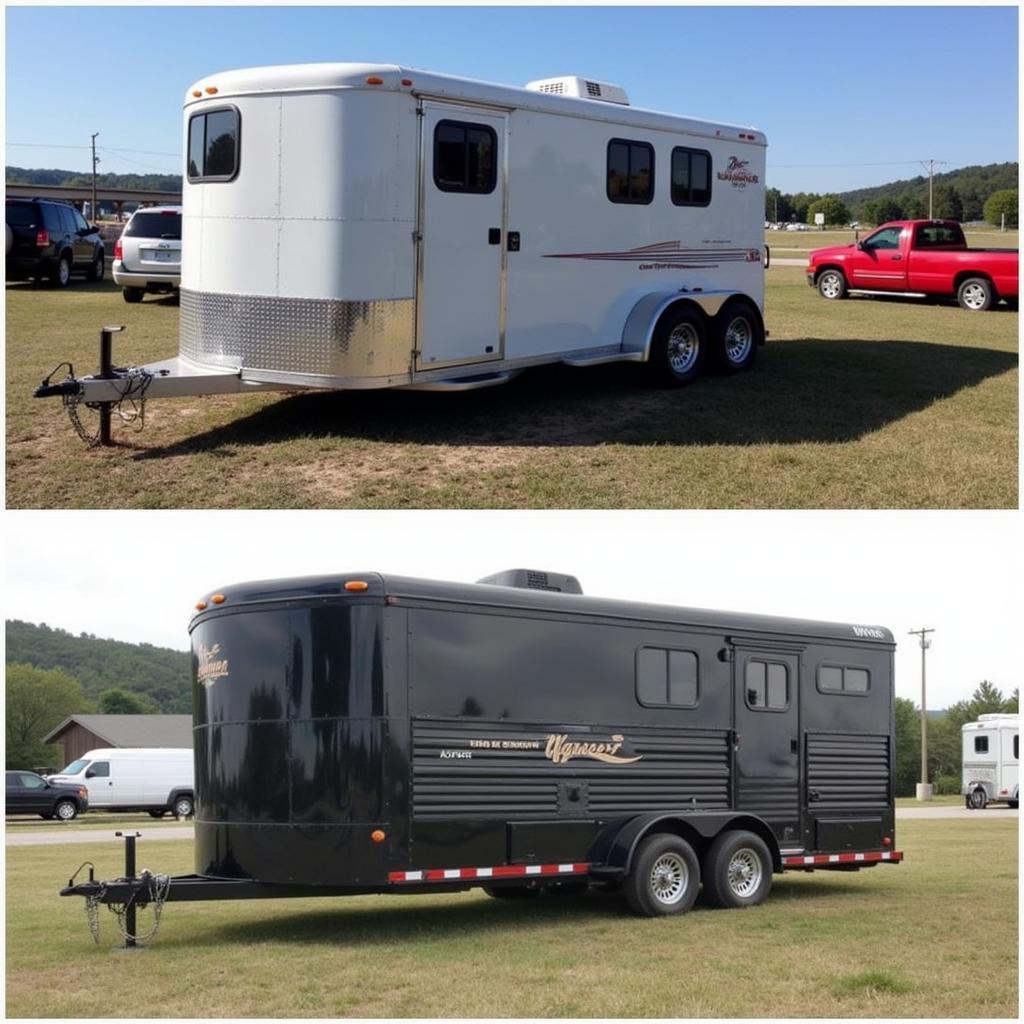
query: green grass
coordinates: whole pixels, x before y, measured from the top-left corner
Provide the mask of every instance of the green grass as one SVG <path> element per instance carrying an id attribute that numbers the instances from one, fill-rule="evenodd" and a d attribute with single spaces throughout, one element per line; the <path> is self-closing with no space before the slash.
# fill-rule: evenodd
<path id="1" fill-rule="evenodd" d="M 895 807 L 902 808 L 936 806 L 963 806 L 965 798 L 961 795 L 942 794 L 944 795 L 934 795 L 931 801 L 920 801 L 915 797 L 911 796 L 895 798 Z"/>
<path id="2" fill-rule="evenodd" d="M 6 816 L 5 826 L 9 834 L 18 834 L 23 832 L 63 830 L 74 831 L 98 829 L 116 830 L 125 829 L 155 828 L 186 824 L 191 824 L 191 820 L 181 821 L 169 815 L 156 820 L 147 813 L 136 813 L 108 812 L 94 810 L 79 816 L 71 822 L 62 822 L 55 819 L 45 820 L 36 815 Z"/>
<path id="3" fill-rule="evenodd" d="M 88 451 L 73 433 L 57 400 L 33 401 L 31 389 L 59 361 L 70 358 L 79 374 L 96 368 L 98 326 L 125 322 L 129 330 L 114 341 L 117 362 L 142 363 L 175 354 L 178 308 L 163 298 L 128 307 L 111 284 L 74 284 L 62 294 L 21 284 L 7 286 L 7 498 L 9 507 L 327 507 L 400 508 L 807 507 L 1004 508 L 1017 506 L 1017 314 L 1004 309 L 971 315 L 954 306 L 862 298 L 830 304 L 807 287 L 800 267 L 774 267 L 768 272 L 767 320 L 771 335 L 753 372 L 736 378 L 709 377 L 679 391 L 650 389 L 636 366 L 536 369 L 504 387 L 460 394 L 357 392 L 284 396 L 272 393 L 150 402 L 145 433 L 115 425 L 116 448 Z"/>
<path id="4" fill-rule="evenodd" d="M 7 1014 L 20 1017 L 301 1017 L 324 1016 L 625 1017 L 1016 1017 L 1017 1008 L 1017 831 L 1015 822 L 911 821 L 898 826 L 898 843 L 907 861 L 855 873 L 790 873 L 778 878 L 767 903 L 749 911 L 710 911 L 701 905 L 683 918 L 638 919 L 627 914 L 620 896 L 548 897 L 526 905 L 492 900 L 478 891 L 449 895 L 167 904 L 157 940 L 144 950 L 121 951 L 114 916 L 101 910 L 101 946 L 91 943 L 80 899 L 58 899 L 56 891 L 82 859 L 94 860 L 99 879 L 122 872 L 120 845 L 114 842 L 70 848 L 7 849 Z M 190 842 L 142 841 L 138 863 L 173 874 L 192 871 Z"/>

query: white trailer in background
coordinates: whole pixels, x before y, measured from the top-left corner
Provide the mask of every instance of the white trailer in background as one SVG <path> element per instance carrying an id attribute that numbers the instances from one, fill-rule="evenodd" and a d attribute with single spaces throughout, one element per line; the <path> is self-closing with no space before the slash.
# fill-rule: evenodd
<path id="1" fill-rule="evenodd" d="M 962 793 L 969 809 L 983 809 L 990 801 L 1004 801 L 1012 808 L 1018 808 L 1019 794 L 1019 714 L 982 714 L 977 721 L 968 723 L 962 727 L 963 749 Z"/>
<path id="2" fill-rule="evenodd" d="M 633 108 L 620 87 L 576 78 L 547 79 L 518 89 L 389 65 L 340 63 L 259 68 L 214 74 L 190 87 L 185 98 L 181 312 L 178 356 L 150 366 L 118 369 L 45 387 L 37 391 L 93 402 L 269 389 L 423 388 L 464 390 L 503 382 L 526 367 L 547 363 L 646 362 L 661 383 L 682 385 L 712 366 L 728 372 L 748 369 L 765 337 L 763 216 L 766 137 L 756 129 Z"/>

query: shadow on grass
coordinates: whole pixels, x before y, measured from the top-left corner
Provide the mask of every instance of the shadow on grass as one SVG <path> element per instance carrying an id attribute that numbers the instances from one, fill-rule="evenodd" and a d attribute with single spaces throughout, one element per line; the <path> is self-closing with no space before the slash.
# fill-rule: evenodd
<path id="1" fill-rule="evenodd" d="M 174 444 L 134 453 L 137 459 L 158 458 L 314 437 L 420 444 L 571 447 L 609 443 L 647 445 L 733 445 L 849 442 L 1018 365 L 1016 353 L 925 342 L 805 339 L 769 345 L 760 351 L 754 372 L 739 377 L 707 377 L 680 391 L 649 388 L 638 365 L 612 364 L 585 370 L 556 366 L 534 369 L 504 387 L 461 393 L 425 393 L 378 390 L 305 394 L 281 399 L 240 420 Z"/>
<path id="2" fill-rule="evenodd" d="M 263 921 L 250 919 L 190 932 L 181 943 L 216 946 L 226 941 L 250 943 L 277 942 L 366 946 L 411 943 L 519 930 L 555 928 L 568 929 L 605 920 L 610 924 L 632 917 L 621 893 L 590 892 L 584 895 L 543 895 L 535 900 L 517 901 L 482 899 L 428 906 L 407 904 L 401 897 L 382 896 L 372 905 L 350 906 L 344 898 L 325 898 L 324 908 L 279 912 Z M 854 887 L 839 878 L 782 888 L 782 898 L 791 904 L 854 891 Z M 721 913 L 700 900 L 690 914 Z"/>

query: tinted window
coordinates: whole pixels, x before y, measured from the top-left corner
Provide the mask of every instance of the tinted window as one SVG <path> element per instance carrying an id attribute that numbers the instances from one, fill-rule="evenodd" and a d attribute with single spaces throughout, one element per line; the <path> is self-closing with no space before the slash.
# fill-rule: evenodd
<path id="1" fill-rule="evenodd" d="M 614 203 L 649 204 L 653 197 L 654 173 L 654 148 L 646 143 L 623 140 L 613 140 L 608 144 L 607 159 L 607 196 Z"/>
<path id="2" fill-rule="evenodd" d="M 957 226 L 936 224 L 920 225 L 916 231 L 915 244 L 917 248 L 951 246 L 959 246 L 966 243 L 962 232 Z"/>
<path id="3" fill-rule="evenodd" d="M 868 693 L 870 686 L 870 676 L 866 669 L 846 667 L 823 665 L 818 668 L 818 688 L 821 692 L 836 693 Z"/>
<path id="4" fill-rule="evenodd" d="M 70 207 L 64 206 L 59 209 L 63 231 L 72 234 L 76 234 L 78 229 L 74 214 L 74 210 Z"/>
<path id="5" fill-rule="evenodd" d="M 637 698 L 641 704 L 648 705 L 682 707 L 694 707 L 698 700 L 698 659 L 694 652 L 648 647 L 641 647 L 637 654 Z"/>
<path id="6" fill-rule="evenodd" d="M 711 193 L 711 158 L 707 151 L 678 147 L 672 151 L 671 180 L 671 200 L 676 205 L 706 206 L 710 203 Z"/>
<path id="7" fill-rule="evenodd" d="M 974 749 L 975 753 L 987 753 L 989 749 L 988 736 L 976 736 L 974 739 Z"/>
<path id="8" fill-rule="evenodd" d="M 71 211 L 76 230 L 85 232 L 89 230 L 89 226 L 80 212 L 76 209 L 72 208 Z"/>
<path id="9" fill-rule="evenodd" d="M 190 180 L 229 180 L 237 174 L 238 165 L 239 113 L 233 108 L 194 115 L 189 126 L 188 176 Z"/>
<path id="10" fill-rule="evenodd" d="M 89 771 L 93 777 L 110 777 L 110 769 L 109 762 L 101 761 L 91 763 Z"/>
<path id="11" fill-rule="evenodd" d="M 489 126 L 444 120 L 435 126 L 434 147 L 434 179 L 437 186 L 441 191 L 487 194 L 495 189 L 497 177 L 497 135 Z"/>
<path id="12" fill-rule="evenodd" d="M 17 773 L 13 772 L 6 772 L 6 787 L 15 788 L 22 788 L 21 776 Z"/>
<path id="13" fill-rule="evenodd" d="M 47 230 L 51 232 L 61 233 L 65 230 L 63 224 L 62 212 L 62 207 L 52 204 L 41 204 L 41 208 L 44 224 Z"/>
<path id="14" fill-rule="evenodd" d="M 6 223 L 16 227 L 36 227 L 36 216 L 35 207 L 30 203 L 6 202 Z"/>
<path id="15" fill-rule="evenodd" d="M 175 212 L 160 213 L 138 212 L 131 219 L 124 232 L 125 237 L 158 238 L 176 240 L 181 240 L 182 214 Z"/>
<path id="16" fill-rule="evenodd" d="M 785 664 L 766 662 L 752 659 L 747 662 L 745 673 L 745 695 L 747 705 L 753 709 L 781 710 L 787 707 L 789 702 L 788 683 L 788 668 Z"/>

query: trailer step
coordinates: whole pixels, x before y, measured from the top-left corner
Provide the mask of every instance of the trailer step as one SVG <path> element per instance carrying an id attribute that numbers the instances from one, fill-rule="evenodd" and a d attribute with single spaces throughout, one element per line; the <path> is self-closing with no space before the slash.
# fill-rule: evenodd
<path id="1" fill-rule="evenodd" d="M 518 376 L 521 371 L 517 370 L 507 370 L 456 378 L 420 382 L 399 387 L 393 390 L 414 391 L 445 392 L 457 392 L 475 390 L 494 386 L 506 383 Z"/>
<path id="2" fill-rule="evenodd" d="M 624 351 L 618 347 L 612 350 L 602 350 L 594 352 L 586 352 L 569 355 L 562 359 L 563 364 L 573 367 L 586 367 L 615 362 L 644 362 L 644 351 Z"/>

